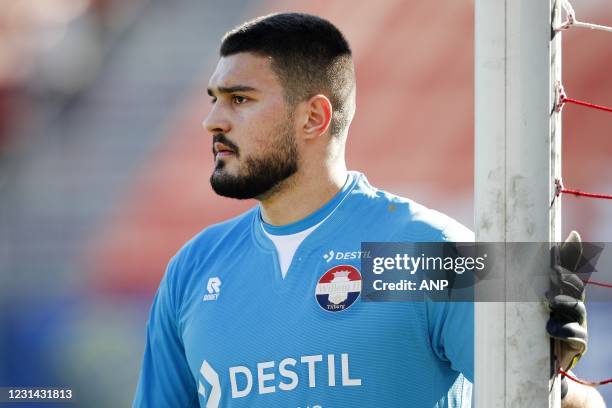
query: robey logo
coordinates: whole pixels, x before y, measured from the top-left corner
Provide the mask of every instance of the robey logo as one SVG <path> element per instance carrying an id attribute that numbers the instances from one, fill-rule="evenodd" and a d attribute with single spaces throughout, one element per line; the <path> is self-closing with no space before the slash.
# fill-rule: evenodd
<path id="1" fill-rule="evenodd" d="M 208 279 L 207 288 L 207 294 L 205 294 L 202 300 L 205 301 L 216 301 L 220 293 L 221 280 L 217 277 L 212 277 Z"/>
<path id="2" fill-rule="evenodd" d="M 287 392 L 296 389 L 302 381 L 305 387 L 314 388 L 323 386 L 338 387 L 362 386 L 362 380 L 358 378 L 352 378 L 350 372 L 349 353 L 341 353 L 341 355 L 329 354 L 306 355 L 295 358 L 285 358 L 279 361 L 268 361 L 256 363 L 255 368 L 250 368 L 244 365 L 228 367 L 227 374 L 229 378 L 231 398 L 243 398 L 253 393 L 262 394 L 275 393 L 279 391 Z M 206 408 L 218 408 L 223 392 L 221 385 L 222 378 L 213 368 L 207 360 L 203 360 L 200 370 L 200 374 L 206 385 L 199 379 L 198 384 L 198 391 L 201 396 L 206 399 Z M 322 384 L 316 382 L 317 373 L 321 370 L 327 370 L 327 381 Z M 340 365 L 340 377 L 336 379 L 336 364 Z M 300 374 L 306 377 L 301 379 Z"/>

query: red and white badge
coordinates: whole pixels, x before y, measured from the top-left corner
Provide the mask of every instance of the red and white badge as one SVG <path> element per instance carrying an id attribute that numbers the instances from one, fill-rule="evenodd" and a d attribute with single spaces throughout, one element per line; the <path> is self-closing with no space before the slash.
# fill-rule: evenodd
<path id="1" fill-rule="evenodd" d="M 316 297 L 317 301 L 323 310 L 330 312 L 337 312 L 346 310 L 355 302 L 361 293 L 362 281 L 361 275 L 357 268 L 350 265 L 339 265 L 330 269 L 321 276 L 316 287 Z"/>

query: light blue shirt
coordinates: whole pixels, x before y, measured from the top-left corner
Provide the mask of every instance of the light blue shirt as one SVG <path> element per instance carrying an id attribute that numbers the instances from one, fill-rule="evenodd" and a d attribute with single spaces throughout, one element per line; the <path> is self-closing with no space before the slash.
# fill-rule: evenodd
<path id="1" fill-rule="evenodd" d="M 360 242 L 408 242 L 473 241 L 473 234 L 451 218 L 411 201 L 374 188 L 361 173 L 351 172 L 345 186 L 329 203 L 303 220 L 287 226 L 268 229 L 273 234 L 289 234 L 304 230 L 324 220 L 298 247 L 285 279 L 281 277 L 275 247 L 261 227 L 259 206 L 227 222 L 208 227 L 186 244 L 171 261 L 154 300 L 147 328 L 147 339 L 141 373 L 133 407 L 282 407 L 299 408 L 384 407 L 470 407 L 473 370 L 474 319 L 472 303 L 414 302 L 362 302 L 359 294 Z M 329 294 L 330 277 L 334 282 L 346 283 L 344 292 Z"/>

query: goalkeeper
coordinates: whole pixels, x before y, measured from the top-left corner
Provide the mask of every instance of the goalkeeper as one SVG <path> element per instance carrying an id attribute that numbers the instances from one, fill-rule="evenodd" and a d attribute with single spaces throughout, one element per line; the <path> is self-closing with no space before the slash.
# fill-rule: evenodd
<path id="1" fill-rule="evenodd" d="M 473 376 L 474 315 L 472 303 L 414 302 L 395 303 L 361 302 L 360 247 L 363 241 L 472 241 L 472 233 L 453 219 L 409 200 L 372 187 L 361 173 L 346 170 L 345 147 L 355 108 L 355 73 L 350 48 L 342 34 L 329 21 L 307 14 L 288 13 L 261 17 L 237 27 L 224 37 L 220 50 L 221 57 L 207 89 L 213 106 L 203 125 L 211 137 L 215 166 L 210 182 L 216 194 L 237 199 L 258 199 L 259 205 L 234 219 L 208 227 L 185 245 L 170 262 L 153 304 L 147 328 L 147 343 L 133 407 L 470 407 Z M 564 317 L 555 335 L 566 342 L 575 327 Z M 582 400 L 587 394 L 582 388 L 570 387 L 565 400 Z M 581 353 L 583 348 L 566 347 L 558 359 L 565 361 Z M 343 282 L 341 291 L 327 294 L 323 288 L 331 282 Z M 552 320 L 560 323 L 558 306 Z M 582 332 L 580 347 L 586 342 L 586 333 Z M 578 313 L 575 318 L 579 328 L 582 321 Z"/>

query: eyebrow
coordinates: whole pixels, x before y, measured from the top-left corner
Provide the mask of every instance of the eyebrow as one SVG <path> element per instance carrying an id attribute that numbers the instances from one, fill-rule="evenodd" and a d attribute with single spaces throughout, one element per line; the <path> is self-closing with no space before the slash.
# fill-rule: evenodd
<path id="1" fill-rule="evenodd" d="M 254 92 L 258 91 L 257 89 L 249 86 L 241 85 L 235 85 L 237 86 L 225 87 L 218 87 L 217 89 L 220 94 L 229 94 L 237 92 Z M 214 93 L 213 88 L 207 88 L 207 92 L 209 96 L 214 96 Z"/>

